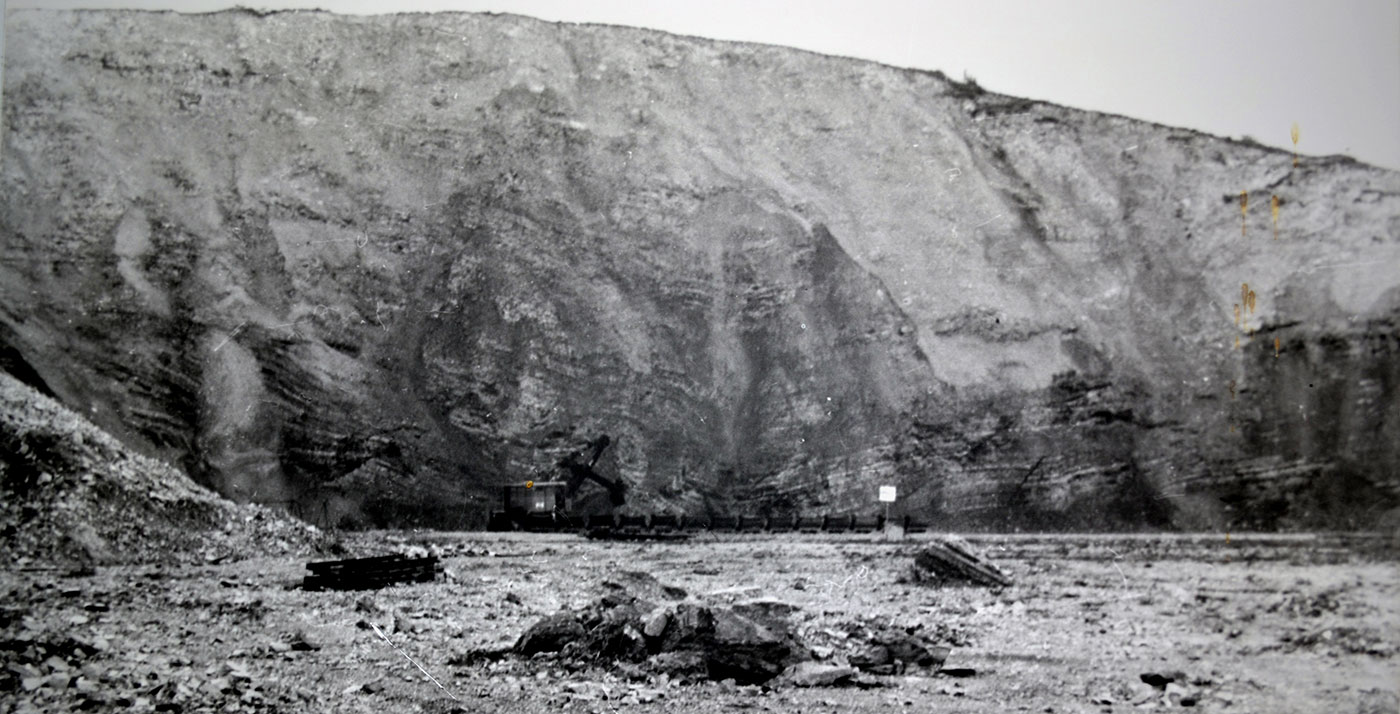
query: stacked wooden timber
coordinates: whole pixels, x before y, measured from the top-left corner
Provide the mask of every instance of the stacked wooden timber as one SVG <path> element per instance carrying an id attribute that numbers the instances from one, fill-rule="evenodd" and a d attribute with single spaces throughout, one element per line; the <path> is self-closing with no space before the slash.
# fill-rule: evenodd
<path id="1" fill-rule="evenodd" d="M 1005 587 L 1011 584 L 1011 579 L 997 567 L 975 552 L 965 540 L 952 536 L 941 536 L 916 552 L 914 563 L 915 580 L 939 583 L 969 583 L 982 586 Z"/>
<path id="2" fill-rule="evenodd" d="M 432 582 L 440 568 L 438 558 L 434 556 L 414 558 L 396 554 L 392 555 L 333 561 L 311 562 L 306 567 L 312 574 L 304 577 L 302 587 L 306 590 L 355 590 L 376 589 L 399 583 Z"/>

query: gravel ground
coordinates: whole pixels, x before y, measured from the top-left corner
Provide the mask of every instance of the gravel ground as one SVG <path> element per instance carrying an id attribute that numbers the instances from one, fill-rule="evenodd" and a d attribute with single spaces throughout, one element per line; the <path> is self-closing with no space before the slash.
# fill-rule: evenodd
<path id="1" fill-rule="evenodd" d="M 129 710 L 135 711 L 484 712 L 710 712 L 744 710 L 813 714 L 839 711 L 1106 712 L 1185 708 L 1246 712 L 1395 712 L 1397 707 L 1400 577 L 1393 554 L 1368 538 L 1335 536 L 971 536 L 1016 582 L 1006 589 L 934 588 L 902 582 L 918 542 L 884 543 L 867 537 L 765 536 L 693 539 L 683 544 L 612 544 L 561 535 L 380 533 L 346 535 L 342 542 L 352 555 L 429 550 L 442 556 L 446 570 L 437 582 L 355 593 L 296 590 L 306 560 L 288 556 L 223 563 L 99 567 L 91 570 L 9 569 L 0 580 L 4 711 Z M 685 684 L 549 659 L 472 661 L 472 649 L 506 647 L 533 621 L 560 608 L 581 606 L 597 596 L 599 582 L 624 570 L 643 571 L 718 605 L 759 596 L 787 601 L 801 609 L 792 618 L 802 640 L 839 664 L 850 650 L 841 633 L 857 622 L 920 625 L 953 648 L 944 669 L 973 669 L 971 677 L 925 672 L 917 676 L 872 677 L 874 688 L 736 686 L 725 682 Z M 1150 673 L 1175 680 L 1157 688 L 1142 680 Z"/>

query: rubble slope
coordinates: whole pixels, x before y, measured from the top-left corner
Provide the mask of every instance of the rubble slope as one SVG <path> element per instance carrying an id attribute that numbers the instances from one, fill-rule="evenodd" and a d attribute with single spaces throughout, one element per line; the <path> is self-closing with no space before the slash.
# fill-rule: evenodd
<path id="1" fill-rule="evenodd" d="M 136 454 L 86 420 L 6 374 L 0 372 L 0 480 L 5 495 L 0 504 L 0 552 L 7 564 L 86 564 L 208 562 L 262 555 L 308 553 L 321 538 L 317 529 L 256 506 L 237 506 L 190 480 L 185 474 L 158 460 Z"/>

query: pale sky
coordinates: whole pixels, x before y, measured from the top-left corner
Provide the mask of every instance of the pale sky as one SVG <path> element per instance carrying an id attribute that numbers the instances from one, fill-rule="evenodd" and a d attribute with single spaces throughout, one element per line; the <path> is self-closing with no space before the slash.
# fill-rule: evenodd
<path id="1" fill-rule="evenodd" d="M 898 66 L 940 70 L 956 80 L 968 74 L 989 90 L 1237 137 L 1248 135 L 1264 143 L 1291 150 L 1290 126 L 1300 125 L 1299 152 L 1314 155 L 1344 153 L 1368 163 L 1400 170 L 1400 2 L 1389 0 L 1051 0 L 924 2 L 904 0 L 718 0 L 714 1 L 610 0 L 283 0 L 246 0 L 243 5 L 264 9 L 299 7 L 360 14 L 447 10 L 509 12 L 550 20 L 630 25 L 714 38 L 760 42 L 873 60 Z M 236 4 L 210 0 L 8 0 L 6 7 L 117 7 L 208 11 Z"/>

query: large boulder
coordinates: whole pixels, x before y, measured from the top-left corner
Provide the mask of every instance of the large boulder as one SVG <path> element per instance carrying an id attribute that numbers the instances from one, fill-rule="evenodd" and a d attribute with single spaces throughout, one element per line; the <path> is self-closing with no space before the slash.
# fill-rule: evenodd
<path id="1" fill-rule="evenodd" d="M 730 607 L 714 607 L 692 601 L 673 602 L 660 605 L 632 594 L 614 580 L 604 584 L 609 593 L 577 612 L 559 612 L 539 620 L 520 637 L 512 651 L 519 656 L 530 656 L 547 651 L 572 660 L 605 663 L 636 662 L 655 672 L 681 679 L 731 679 L 743 683 L 759 683 L 771 680 L 792 665 L 807 658 L 807 649 L 796 640 L 785 620 L 780 619 L 773 608 L 757 608 L 762 620 Z M 657 585 L 650 594 L 675 595 L 678 589 Z"/>

